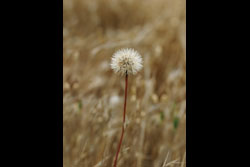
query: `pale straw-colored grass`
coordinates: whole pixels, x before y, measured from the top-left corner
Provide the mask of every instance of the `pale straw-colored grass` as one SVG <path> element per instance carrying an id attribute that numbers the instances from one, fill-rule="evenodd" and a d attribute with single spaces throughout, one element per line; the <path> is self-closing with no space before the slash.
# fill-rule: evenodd
<path id="1" fill-rule="evenodd" d="M 63 161 L 64 167 L 111 167 L 114 159 L 121 132 L 124 94 L 124 79 L 114 74 L 110 67 L 111 55 L 120 48 L 134 48 L 140 53 L 143 59 L 143 69 L 137 75 L 129 77 L 129 81 L 126 117 L 126 127 L 117 167 L 160 167 L 164 166 L 177 167 L 186 167 L 186 41 L 185 0 L 179 0 L 99 0 L 64 0 L 63 37 Z"/>

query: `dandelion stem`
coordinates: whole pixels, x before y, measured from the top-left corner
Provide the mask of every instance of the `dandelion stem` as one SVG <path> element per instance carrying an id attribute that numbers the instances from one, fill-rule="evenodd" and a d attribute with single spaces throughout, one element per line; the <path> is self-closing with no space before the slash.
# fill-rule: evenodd
<path id="1" fill-rule="evenodd" d="M 125 127 L 124 129 L 125 124 L 126 108 L 127 95 L 128 79 L 128 75 L 126 70 L 125 81 L 125 91 L 124 106 L 123 117 L 123 121 L 122 132 L 120 140 L 118 147 L 118 149 L 116 153 L 115 161 L 114 162 L 114 166 L 112 167 L 116 167 L 118 157 L 119 153 L 123 138 Z"/>

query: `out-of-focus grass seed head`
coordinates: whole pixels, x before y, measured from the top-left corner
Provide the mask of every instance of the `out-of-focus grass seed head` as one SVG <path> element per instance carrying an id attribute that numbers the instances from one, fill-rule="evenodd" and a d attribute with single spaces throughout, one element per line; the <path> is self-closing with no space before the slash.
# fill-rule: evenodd
<path id="1" fill-rule="evenodd" d="M 142 58 L 140 54 L 136 51 L 135 50 L 130 48 L 125 48 L 127 49 L 121 49 L 114 53 L 111 60 L 111 70 L 112 68 L 114 72 L 122 76 L 126 74 L 126 71 L 128 75 L 131 74 L 135 75 L 137 72 L 141 70 L 143 66 L 142 63 Z"/>

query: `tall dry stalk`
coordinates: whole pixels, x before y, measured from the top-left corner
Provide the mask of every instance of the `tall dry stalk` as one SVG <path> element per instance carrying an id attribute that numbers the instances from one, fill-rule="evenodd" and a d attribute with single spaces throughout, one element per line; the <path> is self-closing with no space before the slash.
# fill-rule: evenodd
<path id="1" fill-rule="evenodd" d="M 113 166 L 116 167 L 118 157 L 120 150 L 120 149 L 122 142 L 125 129 L 125 125 L 126 111 L 126 107 L 127 95 L 128 79 L 128 75 L 126 71 L 125 80 L 125 91 L 124 104 L 123 119 L 122 133 L 121 136 L 120 141 L 118 146 L 118 150 L 117 150 L 115 159 L 114 164 Z"/>

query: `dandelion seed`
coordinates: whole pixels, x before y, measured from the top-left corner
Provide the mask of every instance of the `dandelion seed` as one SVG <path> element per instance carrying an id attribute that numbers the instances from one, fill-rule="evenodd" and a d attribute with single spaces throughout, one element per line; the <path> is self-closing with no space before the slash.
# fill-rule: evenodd
<path id="1" fill-rule="evenodd" d="M 128 74 L 135 74 L 142 69 L 143 65 L 142 64 L 142 59 L 140 54 L 136 51 L 134 49 L 126 48 L 127 49 L 123 49 L 119 50 L 113 54 L 111 62 L 111 67 L 114 71 L 116 73 L 123 76 L 124 75 L 127 73 Z"/>

